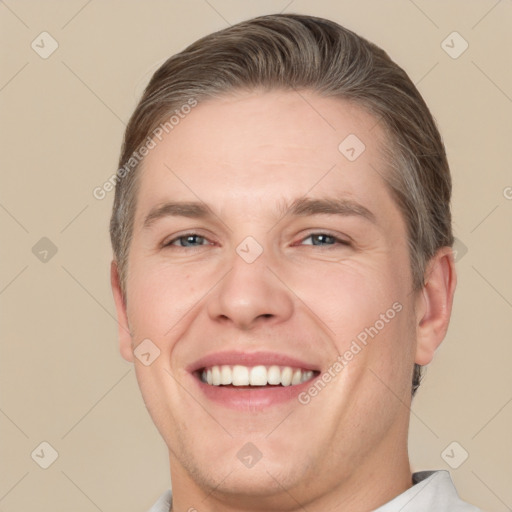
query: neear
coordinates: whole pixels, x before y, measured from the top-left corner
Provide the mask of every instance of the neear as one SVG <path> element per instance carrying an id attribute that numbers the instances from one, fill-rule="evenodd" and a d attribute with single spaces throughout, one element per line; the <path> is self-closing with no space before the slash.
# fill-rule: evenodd
<path id="1" fill-rule="evenodd" d="M 426 365 L 432 361 L 435 351 L 445 337 L 448 327 L 452 309 L 453 298 L 457 280 L 453 252 L 450 247 L 443 247 L 437 251 L 427 266 L 425 284 L 418 296 L 416 311 L 416 335 L 417 342 L 415 362 L 420 365 Z"/>
<path id="2" fill-rule="evenodd" d="M 130 362 L 134 361 L 132 341 L 127 315 L 126 304 L 121 290 L 120 281 L 117 263 L 113 260 L 111 263 L 111 285 L 116 309 L 117 315 L 118 328 L 119 346 L 122 357 L 126 360 Z"/>

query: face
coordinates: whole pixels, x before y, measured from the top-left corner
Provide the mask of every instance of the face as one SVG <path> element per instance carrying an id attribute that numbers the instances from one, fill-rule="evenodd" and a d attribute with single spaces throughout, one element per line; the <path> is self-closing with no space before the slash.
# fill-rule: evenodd
<path id="1" fill-rule="evenodd" d="M 145 403 L 169 449 L 173 479 L 191 480 L 204 489 L 217 487 L 216 495 L 280 496 L 284 489 L 297 498 L 324 494 L 337 483 L 375 472 L 387 454 L 405 454 L 412 372 L 415 356 L 415 304 L 419 298 L 413 292 L 405 223 L 385 184 L 386 166 L 380 154 L 386 140 L 374 117 L 345 100 L 322 98 L 310 92 L 254 92 L 236 94 L 201 103 L 150 152 L 143 163 L 128 264 L 127 305 L 118 303 L 118 313 L 128 324 L 132 336 L 122 335 L 121 352 L 134 363 Z M 144 341 L 141 360 L 132 357 L 132 350 Z"/>

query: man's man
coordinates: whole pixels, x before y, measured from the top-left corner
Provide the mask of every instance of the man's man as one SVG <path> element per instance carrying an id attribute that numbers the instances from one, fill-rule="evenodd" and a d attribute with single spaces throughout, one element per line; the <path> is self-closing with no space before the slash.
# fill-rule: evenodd
<path id="1" fill-rule="evenodd" d="M 429 110 L 406 74 L 379 48 L 333 22 L 305 16 L 276 14 L 247 21 L 201 39 L 162 65 L 152 78 L 127 127 L 118 173 L 111 231 L 114 254 L 112 284 L 118 316 L 121 354 L 133 362 L 146 406 L 169 449 L 173 511 L 413 511 L 469 511 L 477 509 L 459 500 L 447 472 L 411 473 L 407 450 L 410 401 L 419 383 L 421 366 L 429 363 L 447 331 L 455 285 L 450 208 L 451 181 L 443 144 Z M 169 491 L 152 510 L 169 511 L 172 496 Z"/>

